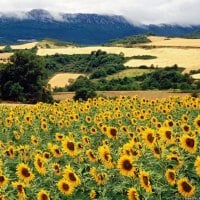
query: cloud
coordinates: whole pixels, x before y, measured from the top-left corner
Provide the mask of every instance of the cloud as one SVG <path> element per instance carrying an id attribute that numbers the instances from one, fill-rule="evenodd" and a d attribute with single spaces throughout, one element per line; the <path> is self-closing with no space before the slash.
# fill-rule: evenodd
<path id="1" fill-rule="evenodd" d="M 33 9 L 45 9 L 53 12 L 54 14 L 58 12 L 69 13 L 89 13 L 112 14 L 116 14 L 125 16 L 129 20 L 134 23 L 154 24 L 167 23 L 172 24 L 191 25 L 195 25 L 200 24 L 200 0 L 55 0 L 5 0 L 1 0 L 1 5 L 0 12 L 17 11 L 27 11 Z"/>

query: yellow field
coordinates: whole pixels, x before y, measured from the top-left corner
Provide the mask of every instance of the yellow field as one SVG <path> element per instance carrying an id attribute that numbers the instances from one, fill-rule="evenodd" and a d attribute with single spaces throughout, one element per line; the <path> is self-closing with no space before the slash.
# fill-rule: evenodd
<path id="1" fill-rule="evenodd" d="M 186 68 L 185 72 L 189 72 L 191 70 L 200 68 L 200 47 L 199 49 L 191 48 L 159 48 L 145 49 L 137 47 L 135 48 L 113 47 L 109 47 L 95 46 L 93 47 L 71 47 L 63 49 L 39 49 L 38 51 L 38 55 L 42 56 L 49 55 L 53 55 L 57 53 L 62 54 L 70 54 L 68 55 L 77 54 L 90 54 L 92 50 L 93 51 L 100 49 L 109 53 L 114 53 L 118 54 L 121 52 L 123 52 L 125 56 L 149 55 L 156 56 L 157 56 L 157 59 L 147 60 L 133 59 L 124 64 L 127 66 L 134 67 L 142 65 L 146 65 L 149 66 L 153 64 L 155 66 L 162 67 L 171 66 L 175 64 L 179 65 L 178 66 Z"/>
<path id="2" fill-rule="evenodd" d="M 49 79 L 51 80 L 47 83 L 51 85 L 51 88 L 60 87 L 64 87 L 70 83 L 70 81 L 74 81 L 76 79 L 81 75 L 83 74 L 64 73 L 62 73 L 60 74 L 55 75 L 52 79 Z"/>
<path id="3" fill-rule="evenodd" d="M 155 36 L 151 36 L 147 38 L 153 42 L 149 43 L 141 44 L 147 46 L 166 47 L 179 47 L 200 48 L 200 39 L 192 39 L 176 38 L 161 37 Z"/>
<path id="4" fill-rule="evenodd" d="M 7 63 L 8 60 L 11 55 L 13 55 L 13 53 L 0 53 L 0 63 Z"/>
<path id="5" fill-rule="evenodd" d="M 196 74 L 191 75 L 193 79 L 200 79 L 200 73 Z"/>
<path id="6" fill-rule="evenodd" d="M 14 49 L 30 49 L 36 46 L 38 42 L 32 42 L 30 43 L 23 44 L 17 45 L 11 45 L 11 48 Z M 6 46 L 0 46 L 0 49 L 2 49 Z"/>

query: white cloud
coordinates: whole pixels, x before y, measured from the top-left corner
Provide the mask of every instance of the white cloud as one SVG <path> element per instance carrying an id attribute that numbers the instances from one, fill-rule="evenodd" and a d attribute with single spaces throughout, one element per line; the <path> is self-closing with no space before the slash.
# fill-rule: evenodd
<path id="1" fill-rule="evenodd" d="M 189 24 L 200 24 L 200 0 L 55 0 L 1 0 L 0 12 L 17 11 L 27 11 L 33 9 L 46 9 L 50 11 L 56 12 L 73 13 L 89 13 L 112 14 L 118 14 L 123 15 L 133 22 L 149 24 L 153 24 L 168 23 L 188 25 Z"/>

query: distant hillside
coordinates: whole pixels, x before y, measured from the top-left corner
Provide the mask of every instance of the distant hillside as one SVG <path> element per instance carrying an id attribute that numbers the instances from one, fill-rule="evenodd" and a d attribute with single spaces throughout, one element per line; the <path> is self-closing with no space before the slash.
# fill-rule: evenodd
<path id="1" fill-rule="evenodd" d="M 187 34 L 183 37 L 187 38 L 198 39 L 200 39 L 200 30 L 196 30 L 198 31 L 195 31 L 189 34 Z"/>
<path id="2" fill-rule="evenodd" d="M 116 39 L 112 40 L 107 44 L 105 45 L 112 46 L 120 46 L 131 47 L 136 44 L 148 43 L 152 41 L 148 39 L 147 36 L 143 35 L 138 35 L 136 36 L 131 36 L 120 39 Z"/>
<path id="3" fill-rule="evenodd" d="M 155 25 L 148 25 L 150 26 L 143 25 L 139 27 L 132 24 L 122 16 L 115 15 L 113 16 L 108 15 L 88 14 L 62 14 L 57 18 L 53 17 L 48 11 L 44 10 L 33 10 L 29 12 L 8 14 L 4 13 L 0 13 L 0 43 L 9 44 L 18 43 L 25 40 L 40 40 L 46 38 L 51 38 L 64 41 L 74 42 L 80 44 L 86 45 L 101 44 L 106 43 L 111 39 L 127 37 L 132 35 L 145 34 L 150 32 L 157 35 L 169 36 L 178 36 L 190 33 L 196 30 L 200 30 L 200 26 L 183 27 L 176 25 L 165 25 L 165 24 L 157 26 Z"/>

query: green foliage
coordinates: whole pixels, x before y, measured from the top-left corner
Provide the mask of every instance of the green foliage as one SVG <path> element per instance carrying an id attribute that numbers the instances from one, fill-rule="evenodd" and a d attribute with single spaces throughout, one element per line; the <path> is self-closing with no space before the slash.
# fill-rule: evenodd
<path id="1" fill-rule="evenodd" d="M 2 99 L 9 100 L 20 101 L 34 103 L 38 101 L 52 102 L 51 94 L 45 87 L 46 83 L 47 75 L 43 66 L 43 59 L 36 55 L 33 51 L 29 50 L 20 50 L 15 53 L 10 59 L 11 63 L 7 64 L 1 71 L 0 81 L 1 89 L 0 87 Z"/>
<path id="2" fill-rule="evenodd" d="M 126 60 L 122 54 L 119 55 L 115 54 L 108 54 L 104 51 L 100 50 L 95 51 L 91 52 L 91 54 L 81 55 L 83 54 L 77 55 L 64 55 L 56 54 L 52 56 L 46 56 L 45 59 L 45 67 L 48 71 L 50 75 L 51 74 L 59 72 L 65 72 L 84 73 L 96 73 L 97 70 L 101 70 L 105 71 L 106 74 L 110 74 L 121 70 L 126 68 L 123 65 Z M 94 75 L 95 79 L 96 75 Z M 102 74 L 101 76 L 98 77 L 102 77 Z M 113 71 L 115 72 L 110 72 Z M 98 71 L 97 74 L 99 73 Z"/>
<path id="3" fill-rule="evenodd" d="M 92 89 L 90 88 L 83 87 L 79 88 L 78 90 L 76 90 L 74 98 L 74 100 L 83 100 L 85 101 L 89 98 L 93 98 L 97 96 L 96 92 Z"/>
<path id="4" fill-rule="evenodd" d="M 196 81 L 195 83 L 192 79 L 188 74 L 182 74 L 182 69 L 175 65 L 175 66 L 171 67 L 167 67 L 163 69 L 155 69 L 154 71 L 138 76 L 134 77 L 114 78 L 110 80 L 103 78 L 93 81 L 85 77 L 81 77 L 79 78 L 71 85 L 68 88 L 69 91 L 75 91 L 80 87 L 84 85 L 84 86 L 91 87 L 95 90 L 103 91 L 104 90 L 149 90 L 154 89 L 163 90 L 172 89 L 189 90 L 193 90 L 198 88 L 200 84 Z M 100 72 L 102 71 L 97 71 Z"/>
<path id="5" fill-rule="evenodd" d="M 158 56 L 144 55 L 139 55 L 137 56 L 132 56 L 131 59 L 139 59 L 143 60 L 156 59 L 157 57 Z"/>
<path id="6" fill-rule="evenodd" d="M 143 35 L 138 35 L 136 36 L 130 36 L 125 38 L 112 40 L 111 41 L 111 42 L 107 44 L 111 46 L 122 45 L 126 47 L 130 47 L 128 46 L 133 47 L 131 46 L 135 44 L 148 43 L 152 41 L 148 39 L 147 36 Z"/>
<path id="7" fill-rule="evenodd" d="M 13 50 L 10 45 L 5 46 L 1 51 L 0 49 L 0 53 L 8 53 L 13 52 Z"/>

